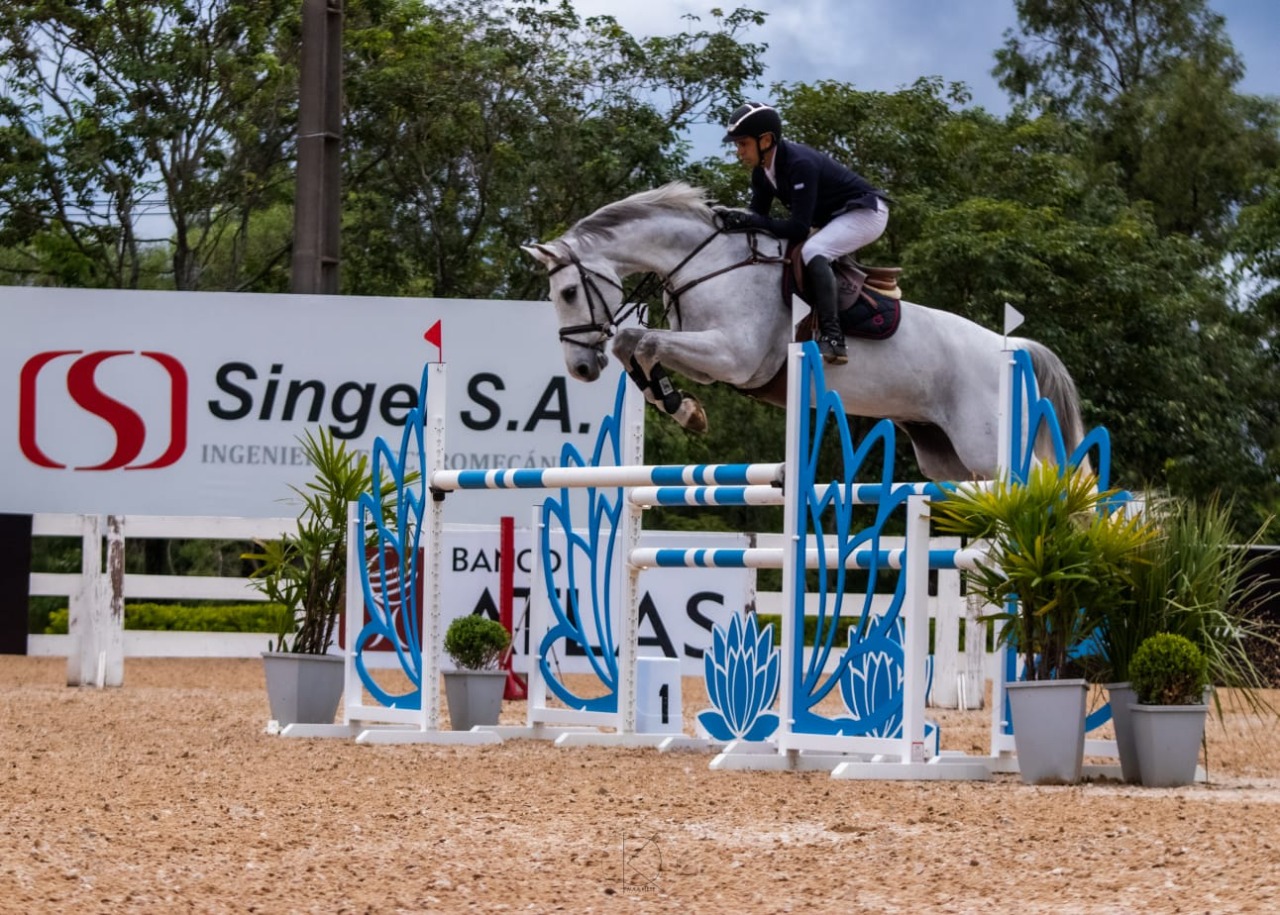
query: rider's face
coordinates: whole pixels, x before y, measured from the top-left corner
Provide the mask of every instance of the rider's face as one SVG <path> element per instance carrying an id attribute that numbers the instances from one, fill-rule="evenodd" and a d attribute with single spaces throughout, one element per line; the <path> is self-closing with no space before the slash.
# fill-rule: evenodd
<path id="1" fill-rule="evenodd" d="M 746 168 L 754 168 L 762 164 L 762 159 L 767 157 L 768 150 L 772 148 L 772 134 L 766 134 L 761 138 L 747 137 L 734 138 L 735 152 L 740 161 Z"/>

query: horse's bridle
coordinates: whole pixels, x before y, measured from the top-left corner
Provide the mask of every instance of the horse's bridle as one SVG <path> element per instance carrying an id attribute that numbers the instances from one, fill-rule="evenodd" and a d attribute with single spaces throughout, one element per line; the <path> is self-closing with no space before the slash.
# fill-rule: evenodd
<path id="1" fill-rule="evenodd" d="M 559 337 L 561 341 L 599 352 L 603 350 L 604 344 L 614 334 L 618 324 L 640 308 L 640 302 L 629 302 L 623 287 L 617 280 L 583 264 L 573 250 L 564 245 L 567 257 L 548 272 L 549 278 L 568 266 L 575 266 L 578 270 L 582 288 L 586 297 L 590 319 L 588 323 L 567 326 L 559 328 Z M 611 311 L 596 283 L 597 278 L 618 289 L 624 296 L 617 313 Z M 582 333 L 595 333 L 595 339 L 589 342 L 574 338 Z M 597 301 L 604 319 L 597 318 Z"/>
<path id="2" fill-rule="evenodd" d="M 639 299 L 651 283 L 648 279 L 640 284 L 631 296 L 626 295 L 624 287 L 617 280 L 583 264 L 574 251 L 561 241 L 567 257 L 548 272 L 549 277 L 570 266 L 576 267 L 587 299 L 590 322 L 559 328 L 559 340 L 601 353 L 606 341 L 613 336 L 619 324 L 633 313 L 641 314 L 641 323 L 649 327 L 642 313 L 644 306 Z M 679 315 L 679 295 L 714 277 L 742 267 L 765 263 L 788 263 L 785 253 L 779 256 L 765 255 L 757 247 L 758 232 L 747 231 L 750 254 L 747 258 L 698 277 L 676 288 L 672 288 L 671 279 L 688 264 L 718 236 L 725 233 L 725 228 L 718 227 L 659 281 L 671 308 Z M 624 293 L 616 313 L 610 310 L 595 282 L 598 278 Z M 596 338 L 589 342 L 574 338 L 583 333 L 594 333 Z M 597 318 L 597 300 L 604 319 Z"/>

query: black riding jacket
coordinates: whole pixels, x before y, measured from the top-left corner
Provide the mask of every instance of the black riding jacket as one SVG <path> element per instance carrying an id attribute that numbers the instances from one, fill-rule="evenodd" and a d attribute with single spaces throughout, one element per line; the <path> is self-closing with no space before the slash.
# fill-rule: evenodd
<path id="1" fill-rule="evenodd" d="M 756 216 L 755 225 L 777 236 L 798 240 L 806 238 L 812 228 L 821 228 L 836 216 L 854 209 L 875 209 L 877 198 L 888 200 L 888 193 L 875 187 L 864 178 L 820 151 L 794 141 L 778 141 L 774 160 L 777 188 L 771 183 L 762 165 L 754 168 L 752 174 L 752 196 L 749 208 Z M 789 218 L 775 220 L 768 215 L 775 196 L 788 209 Z"/>

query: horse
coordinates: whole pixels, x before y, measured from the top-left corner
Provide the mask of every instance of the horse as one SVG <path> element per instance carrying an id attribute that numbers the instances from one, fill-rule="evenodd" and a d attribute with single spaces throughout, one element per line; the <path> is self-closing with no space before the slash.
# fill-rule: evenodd
<path id="1" fill-rule="evenodd" d="M 547 268 L 567 370 L 573 377 L 590 383 L 607 364 L 606 343 L 613 338 L 612 350 L 650 402 L 692 431 L 706 431 L 706 414 L 695 396 L 674 388 L 665 371 L 671 369 L 698 383 L 722 382 L 784 407 L 785 390 L 776 390 L 793 332 L 791 313 L 784 300 L 785 242 L 760 231 L 724 231 L 704 189 L 675 182 L 604 205 L 552 241 L 522 247 Z M 1061 360 L 1048 347 L 1027 338 L 1005 337 L 956 314 L 902 300 L 898 330 L 887 339 L 848 338 L 848 364 L 826 366 L 827 386 L 838 391 L 847 414 L 890 419 L 910 438 L 921 473 L 934 480 L 994 479 L 1000 470 L 997 443 L 1000 387 L 1007 346 L 1029 352 L 1040 392 L 1055 408 L 1068 454 L 1076 448 L 1084 433 L 1076 385 Z M 662 287 L 668 329 L 621 325 L 642 309 L 625 294 L 622 279 L 640 273 L 653 274 Z M 1053 463 L 1053 445 L 1043 434 L 1036 441 L 1036 458 Z"/>

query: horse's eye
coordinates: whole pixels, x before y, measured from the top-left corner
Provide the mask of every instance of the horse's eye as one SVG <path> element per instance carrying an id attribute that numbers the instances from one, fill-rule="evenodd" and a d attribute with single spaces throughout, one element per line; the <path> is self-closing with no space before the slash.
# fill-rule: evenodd
<path id="1" fill-rule="evenodd" d="M 564 288 L 561 293 L 561 296 L 566 303 L 571 303 L 575 301 L 578 289 L 576 285 L 571 285 Z"/>

